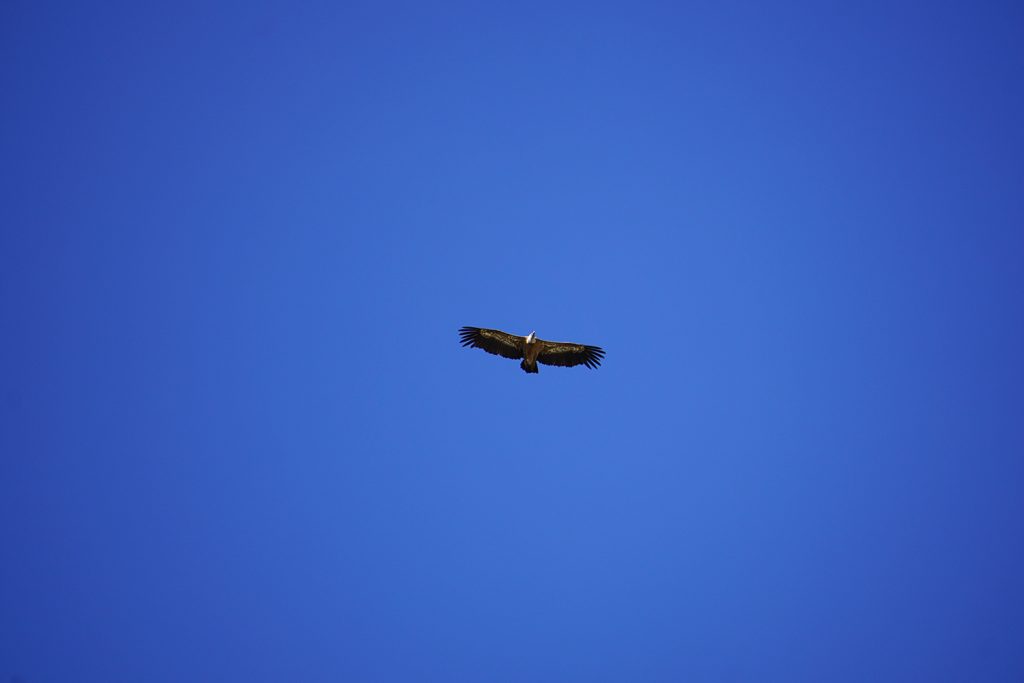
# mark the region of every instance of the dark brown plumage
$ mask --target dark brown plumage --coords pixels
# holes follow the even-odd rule
[[[538,339],[533,332],[525,337],[511,334],[498,330],[465,326],[459,330],[461,346],[479,348],[489,353],[512,359],[523,359],[520,366],[526,373],[538,373],[537,363],[555,366],[571,367],[582,364],[590,368],[598,368],[606,353],[600,347],[567,342],[555,342]]]

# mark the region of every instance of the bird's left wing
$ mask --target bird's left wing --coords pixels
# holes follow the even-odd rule
[[[602,348],[595,346],[564,342],[553,342],[538,339],[537,341],[542,347],[537,357],[538,362],[548,365],[569,367],[583,364],[590,368],[598,368],[605,354]]]

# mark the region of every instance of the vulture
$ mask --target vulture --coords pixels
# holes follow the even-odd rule
[[[464,326],[459,331],[462,347],[479,348],[489,353],[512,359],[522,359],[520,366],[526,373],[538,373],[538,362],[547,365],[570,367],[582,364],[590,368],[598,368],[605,353],[600,347],[569,342],[555,342],[538,339],[533,331],[526,337],[515,335],[498,330]]]

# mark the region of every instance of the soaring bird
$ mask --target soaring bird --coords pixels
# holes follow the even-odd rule
[[[525,337],[511,334],[498,330],[464,326],[459,331],[462,346],[479,348],[489,353],[512,359],[523,359],[520,366],[526,373],[538,373],[537,362],[548,365],[569,367],[583,364],[590,368],[598,368],[605,354],[600,347],[569,342],[558,342],[548,341],[537,338],[534,331]]]

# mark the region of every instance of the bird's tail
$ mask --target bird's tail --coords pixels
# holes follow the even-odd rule
[[[520,365],[524,372],[529,373],[539,373],[536,361],[534,361],[531,363],[525,358]]]

